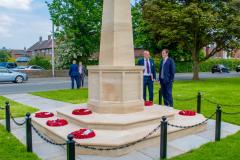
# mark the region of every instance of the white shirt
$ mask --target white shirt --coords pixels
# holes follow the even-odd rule
[[[83,68],[81,64],[79,67],[79,73],[82,74],[83,72]]]

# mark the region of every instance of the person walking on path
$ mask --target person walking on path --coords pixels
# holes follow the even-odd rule
[[[160,63],[160,69],[159,78],[161,89],[161,90],[163,97],[164,101],[164,105],[167,106],[173,107],[172,89],[173,81],[174,81],[175,71],[175,63],[173,59],[167,56],[169,55],[169,49],[163,49],[161,55],[162,53],[162,59]]]
[[[144,58],[143,58],[138,61],[138,65],[143,66],[144,66],[143,88],[143,98],[145,102],[147,101],[146,96],[146,90],[148,86],[149,97],[149,100],[152,105],[153,101],[153,97],[154,99],[153,92],[153,83],[156,78],[155,64],[154,63],[153,59],[150,58],[150,52],[148,51],[144,51]]]
[[[83,64],[82,66],[82,62],[79,62],[79,68],[80,80],[79,81],[80,85],[79,83],[80,87],[83,87],[84,85],[84,81],[86,70],[84,66]]]
[[[73,90],[74,88],[74,81],[76,81],[76,85],[79,90],[79,77],[80,77],[79,73],[79,69],[77,63],[76,65],[76,60],[73,60],[73,64],[71,64],[69,71],[69,75],[71,78],[71,86]]]

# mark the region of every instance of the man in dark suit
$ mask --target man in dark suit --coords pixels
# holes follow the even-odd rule
[[[143,58],[138,61],[138,65],[143,66],[144,66],[144,76],[143,80],[144,78],[143,87],[143,98],[145,102],[146,100],[146,89],[148,86],[149,96],[149,101],[152,102],[153,102],[153,83],[156,78],[156,74],[154,61],[151,59],[150,58],[150,52],[148,51],[144,51],[144,58]]]
[[[170,106],[173,107],[172,89],[172,85],[174,80],[175,70],[175,65],[174,60],[168,57],[169,51],[168,49],[163,49],[162,54],[162,58],[163,58],[160,63],[160,68],[159,79],[161,87],[162,95],[163,95],[164,103],[166,106]]]
[[[75,61],[74,59],[73,64],[71,64],[69,71],[69,75],[71,78],[71,86],[73,90],[74,88],[74,79],[76,81],[76,85],[79,90],[79,78],[80,78],[78,65],[76,63],[76,59]]]

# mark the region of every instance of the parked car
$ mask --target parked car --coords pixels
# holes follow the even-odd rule
[[[19,66],[13,69],[15,71],[29,70],[37,70],[38,71],[45,70],[45,69],[41,67],[36,65],[31,65],[33,66]]]
[[[24,69],[27,70],[45,70],[43,67],[35,65],[31,65],[33,66],[28,66]]]
[[[1,62],[0,65],[0,67],[4,67],[10,69],[16,68],[17,66],[17,64],[13,62]]]
[[[229,73],[229,68],[228,68],[222,64],[216,64],[218,65],[214,65],[211,70],[213,74],[214,73],[217,72],[221,73],[224,72]]]
[[[240,72],[240,66],[239,64],[236,68],[236,72]]]
[[[0,67],[0,82],[7,82],[22,83],[23,81],[27,81],[28,79],[28,78],[27,74],[19,72],[14,71],[9,69],[5,67]]]
[[[19,63],[24,62],[29,62],[31,59],[28,57],[18,57],[17,59],[16,57],[16,62],[21,62]]]

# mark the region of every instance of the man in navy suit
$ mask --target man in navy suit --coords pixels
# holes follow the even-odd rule
[[[144,51],[144,58],[143,58],[138,61],[138,65],[143,66],[144,66],[144,76],[143,80],[144,78],[143,87],[143,98],[145,102],[146,100],[146,89],[148,86],[149,96],[149,101],[153,102],[153,83],[156,78],[156,74],[154,61],[151,59],[150,58],[150,52],[148,51]]]
[[[175,65],[174,60],[168,57],[169,51],[168,49],[163,49],[162,54],[162,58],[163,58],[160,63],[160,68],[159,79],[161,87],[162,95],[163,95],[164,103],[166,106],[170,106],[173,107],[172,89],[172,85],[174,80],[175,70]]]
[[[76,59],[75,61],[74,59],[73,64],[71,64],[69,71],[69,75],[71,78],[71,86],[73,90],[74,88],[74,81],[75,79],[76,83],[78,90],[80,86],[78,85],[80,85],[79,82],[80,76],[79,72],[79,68],[77,64],[76,63]]]

